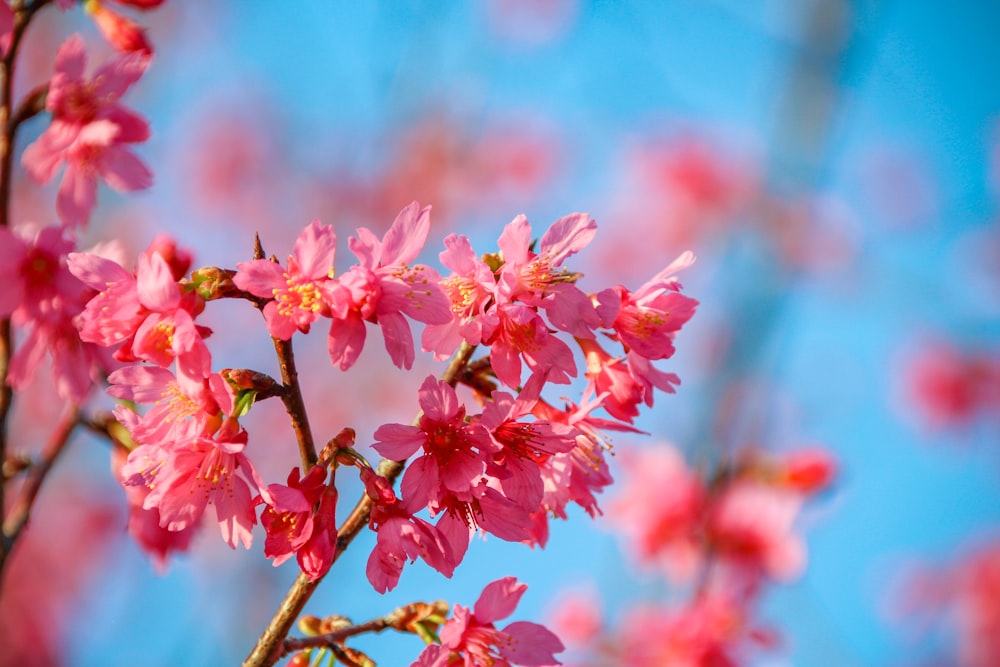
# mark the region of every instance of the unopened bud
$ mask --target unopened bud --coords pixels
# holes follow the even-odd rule
[[[301,616],[298,620],[297,624],[300,632],[308,636],[314,636],[322,634],[320,628],[322,623],[321,619],[315,616],[306,614]]]
[[[144,29],[135,22],[120,14],[108,9],[95,0],[89,0],[85,4],[85,8],[106,40],[117,50],[128,53],[139,53],[147,56],[152,54],[152,48],[146,37]]]
[[[218,267],[210,266],[201,268],[191,273],[191,282],[199,296],[208,301],[223,298],[232,298],[242,296],[242,291],[237,288],[232,279],[236,272]]]
[[[330,615],[321,620],[319,627],[320,629],[320,634],[325,634],[349,627],[352,625],[352,621],[348,617],[341,615]]]
[[[171,271],[172,276],[175,281],[179,281],[186,275],[192,264],[193,257],[190,251],[178,248],[175,240],[167,234],[160,234],[155,237],[145,252],[146,255],[157,254],[165,260]]]

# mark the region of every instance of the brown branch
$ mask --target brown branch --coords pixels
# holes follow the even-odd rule
[[[296,436],[304,475],[317,461],[317,454],[298,380],[291,340],[286,341],[272,337],[279,362],[284,389],[280,397],[290,418],[292,426]]]
[[[3,549],[0,553],[0,572],[15,542],[28,522],[31,509],[42,485],[56,460],[62,452],[79,422],[80,411],[78,406],[73,406],[57,425],[43,451],[41,459],[31,468],[20,490],[19,496],[11,509],[10,514],[3,519],[2,529]]]
[[[402,632],[417,632],[415,626],[419,623],[436,617],[441,619],[448,613],[449,605],[441,600],[431,604],[422,602],[412,603],[398,608],[386,615],[360,624],[341,627],[319,635],[297,638],[289,638],[284,641],[283,655],[302,649],[320,647],[332,647],[353,636],[368,633],[379,633],[389,628],[393,628]],[[437,623],[441,621],[431,621]]]
[[[36,12],[47,4],[49,0],[37,0],[24,7],[13,3],[14,21],[8,50],[0,62],[0,227],[10,227],[11,190],[15,135],[18,123],[14,122],[11,111],[13,107],[13,72],[20,44],[30,20]],[[0,461],[6,461],[7,455],[9,418],[13,402],[13,390],[7,381],[13,352],[13,339],[10,318],[1,318],[0,323]],[[4,535],[0,536],[0,572],[13,542]],[[0,475],[0,522],[5,515],[5,492],[6,480]]]
[[[300,573],[294,582],[252,651],[243,664],[244,667],[270,667],[282,656],[282,645],[292,625],[322,579],[311,580],[304,573]],[[361,529],[368,523],[373,501],[364,493],[338,530],[338,538],[334,561],[345,551]],[[454,387],[470,359],[475,347],[463,342],[440,379]],[[377,468],[379,474],[394,482],[404,468],[405,462],[382,459]]]

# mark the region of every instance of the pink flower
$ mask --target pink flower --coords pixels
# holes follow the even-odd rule
[[[219,426],[223,415],[233,413],[233,389],[217,372],[200,381],[192,381],[163,368],[140,365],[129,365],[115,371],[108,378],[110,385],[107,391],[112,396],[139,404],[153,406],[141,417],[123,414],[131,411],[121,404],[114,412],[124,424],[127,419],[132,438],[137,442],[148,445],[161,445],[212,434]]]
[[[66,257],[75,246],[60,227],[31,228],[26,226],[12,232],[0,228],[0,254],[4,259],[0,268],[0,279],[4,286],[0,300],[0,317],[10,317],[15,325],[23,330],[24,338],[11,360],[8,381],[13,388],[21,388],[32,379],[46,353],[52,358],[57,391],[61,398],[79,403],[83,401],[95,378],[107,371],[111,363],[96,346],[80,341],[74,322],[93,292],[68,271]]]
[[[464,545],[459,541],[460,549],[455,549],[448,536],[433,525],[413,515],[404,508],[395,495],[389,482],[368,468],[361,468],[361,475],[366,487],[366,492],[373,502],[369,525],[377,534],[376,545],[370,555],[366,567],[366,575],[375,590],[382,594],[397,586],[405,561],[415,562],[418,556],[435,569],[450,578],[464,555],[468,542],[468,537],[464,537]]]
[[[542,373],[530,378],[516,399],[506,392],[493,391],[493,400],[485,408],[480,421],[488,431],[496,448],[487,462],[487,473],[496,478],[505,496],[516,502],[530,513],[540,510],[544,491],[541,467],[553,455],[569,452],[576,447],[576,430],[566,424],[552,423],[540,418],[533,422],[517,421],[531,412],[538,399],[545,377]]]
[[[505,227],[498,242],[504,260],[498,280],[498,292],[501,296],[500,301],[517,300],[530,306],[545,309],[550,322],[557,328],[582,338],[593,338],[593,330],[601,324],[590,298],[573,284],[577,276],[561,266],[563,262],[588,244],[596,233],[596,222],[586,214],[575,213],[559,219],[550,226],[539,243],[538,253],[531,251],[531,224],[521,214]]]
[[[148,64],[148,57],[137,54],[127,55],[101,67],[89,81],[83,77],[86,59],[83,40],[75,34],[60,47],[45,106],[52,115],[51,124],[36,141],[25,149],[21,163],[37,182],[46,183],[51,179],[59,165],[65,162],[67,166],[57,197],[57,212],[65,226],[84,226],[95,203],[98,175],[113,189],[124,192],[148,188],[152,182],[151,173],[128,148],[129,144],[145,141],[150,136],[147,121],[117,103],[119,99],[142,75]]]
[[[699,596],[685,607],[676,608],[646,604],[632,607],[621,621],[619,634],[615,637],[616,663],[633,667],[735,667],[746,663],[744,653],[753,643],[767,649],[774,642],[767,633],[750,626],[747,611],[738,602],[723,596],[713,594]]]
[[[935,428],[950,427],[955,428],[970,424],[980,417],[997,414],[1000,407],[1000,355],[995,351],[964,350],[947,341],[933,341],[924,344],[912,360],[906,374],[906,383],[909,401],[917,408],[928,425]]]
[[[429,207],[421,210],[415,201],[400,212],[381,242],[367,228],[358,228],[356,237],[349,240],[350,249],[361,262],[338,279],[338,288],[331,297],[332,322],[328,342],[328,349],[332,362],[345,370],[355,363],[363,347],[365,336],[365,321],[376,323],[382,328],[386,349],[395,366],[410,369],[414,359],[412,334],[404,315],[427,324],[445,324],[452,320],[451,304],[439,285],[440,277],[434,269],[423,265],[408,265],[416,258],[423,246],[429,230]]]
[[[585,356],[587,370],[586,375],[590,380],[595,392],[604,397],[601,404],[612,417],[630,423],[639,415],[638,405],[645,399],[645,388],[633,375],[626,361],[618,357],[613,357],[595,340],[577,340]]]
[[[213,504],[223,539],[234,549],[239,541],[248,549],[252,542],[252,529],[256,522],[251,488],[255,494],[262,487],[255,469],[243,452],[247,441],[247,434],[234,419],[226,419],[214,436],[207,435],[166,445],[141,445],[132,451],[122,472],[126,486],[143,485],[150,490],[143,504],[144,509],[158,508],[161,516],[161,526],[173,531],[183,530],[197,523],[209,504]]]
[[[158,508],[145,509],[144,504],[150,490],[144,486],[124,485],[124,480],[121,476],[121,471],[126,461],[127,453],[123,447],[115,447],[112,459],[112,466],[115,476],[123,483],[128,505],[128,519],[127,530],[143,551],[153,557],[157,568],[161,572],[166,569],[168,555],[173,552],[187,552],[198,528],[196,524],[179,531],[171,531],[161,526],[161,518]]]
[[[491,346],[490,354],[491,366],[498,379],[508,387],[515,388],[520,385],[522,368],[521,357],[533,373],[547,373],[549,382],[560,384],[570,384],[570,378],[578,375],[572,352],[564,342],[549,332],[547,325],[533,308],[522,304],[505,303],[492,308],[484,317],[483,343]]]
[[[321,316],[331,316],[325,292],[333,278],[336,237],[333,228],[315,220],[299,234],[285,270],[274,262],[262,259],[237,264],[238,271],[233,280],[237,287],[257,296],[271,299],[265,306],[263,312],[269,333],[276,338],[288,341],[296,330],[308,333],[311,323]]]
[[[461,605],[453,605],[453,615],[440,630],[441,645],[433,644],[425,649],[410,667],[478,667],[488,665],[495,667],[509,667],[516,665],[531,667],[547,667],[560,664],[553,654],[564,651],[563,643],[550,631],[541,625],[530,622],[512,622],[500,631],[494,623],[511,615],[527,587],[512,577],[504,577],[487,585],[471,611]]]
[[[621,286],[611,289],[615,296],[604,293],[598,297],[602,307],[598,309],[604,321],[609,321],[626,350],[650,360],[669,358],[674,352],[673,340],[676,333],[693,315],[698,302],[679,293],[680,285],[674,276],[676,272],[690,266],[694,261],[694,254],[686,252],[633,293]],[[613,318],[608,316],[613,312]]]
[[[425,327],[421,337],[424,351],[434,351],[436,361],[449,357],[463,340],[473,345],[478,345],[482,337],[482,323],[481,316],[493,298],[495,287],[494,273],[482,259],[475,255],[467,237],[451,234],[443,240],[446,248],[439,256],[442,263],[453,271],[449,277],[441,281],[440,285],[450,302],[454,317],[451,321],[441,324],[431,324]]]
[[[802,504],[801,495],[750,480],[739,480],[724,489],[720,496],[714,499],[708,517],[706,530],[713,549],[737,576],[747,577],[752,587],[752,580],[761,574],[783,581],[794,580],[805,568],[806,554],[804,542],[794,531],[794,523]]]
[[[478,484],[484,472],[484,451],[491,449],[489,437],[481,425],[467,422],[465,418],[466,411],[452,387],[430,375],[422,384],[418,393],[422,413],[418,426],[387,424],[379,427],[374,434],[376,442],[373,446],[383,457],[403,462],[419,450],[423,453],[407,467],[401,485],[407,508],[415,508],[432,504],[441,504],[447,495],[454,495],[463,500],[471,500],[472,488]]]
[[[267,534],[264,548],[265,556],[274,559],[273,565],[277,566],[295,555],[302,571],[313,581],[326,574],[334,561],[337,532],[335,520],[336,488],[326,484],[327,468],[315,465],[304,478],[300,479],[300,472],[296,466],[288,476],[288,485],[272,484],[267,486],[267,495],[256,500],[267,505],[261,515],[261,522]]]
[[[622,467],[618,494],[608,509],[608,517],[616,528],[626,535],[631,550],[643,565],[661,567],[674,581],[683,581],[692,576],[701,561],[700,524],[705,507],[706,493],[699,476],[687,467],[681,454],[670,445],[661,444],[635,451],[622,452],[619,461]]]
[[[89,253],[72,253],[69,258],[69,269],[83,282],[100,291],[87,305],[78,322],[81,339],[104,346],[112,346],[124,343],[115,356],[123,361],[146,360],[165,367],[177,360],[179,373],[197,382],[210,373],[211,357],[202,339],[212,332],[194,324],[194,318],[204,307],[204,301],[194,292],[182,292],[174,273],[184,263],[172,265],[156,249],[164,249],[163,239],[157,239],[149,249],[139,257],[135,274],[131,274],[117,263]]]
[[[89,14],[104,37],[115,49],[125,52],[136,52],[149,57],[152,53],[152,48],[142,27],[130,19],[101,5],[98,0],[91,0],[85,4],[85,10]]]

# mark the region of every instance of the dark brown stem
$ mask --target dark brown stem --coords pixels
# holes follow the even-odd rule
[[[244,667],[270,667],[282,656],[283,643],[293,624],[322,578],[310,581],[307,575],[300,573],[291,587],[252,651],[243,663]],[[373,501],[364,493],[338,530],[338,539],[334,562],[345,551],[361,529],[368,523]],[[464,342],[441,377],[443,381],[454,387],[470,359],[475,347]],[[378,465],[377,472],[393,483],[403,469],[406,463],[384,459]]]
[[[278,357],[284,390],[281,395],[281,399],[290,418],[292,426],[296,436],[302,464],[303,474],[311,468],[317,461],[317,454],[298,380],[291,340],[285,341],[277,338],[273,338],[275,349]]]

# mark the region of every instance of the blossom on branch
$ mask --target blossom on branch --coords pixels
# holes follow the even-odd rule
[[[299,234],[285,269],[271,260],[259,259],[237,264],[238,271],[232,280],[236,286],[256,296],[271,299],[264,307],[263,313],[269,333],[276,338],[288,341],[296,330],[308,334],[312,322],[321,316],[330,317],[330,309],[328,292],[333,280],[336,236],[332,228],[315,220]]]
[[[490,583],[484,589],[472,610],[458,604],[454,604],[452,616],[440,630],[441,644],[430,644],[409,667],[476,667],[488,665],[495,667],[511,667],[517,665],[528,667],[549,667],[562,664],[554,656],[563,651],[564,646],[557,636],[543,626],[532,622],[513,622],[501,629],[496,628],[495,622],[504,619],[513,613],[527,586],[508,576]]]
[[[382,329],[386,349],[395,365],[400,368],[411,369],[414,358],[414,346],[411,330],[404,316],[428,324],[445,324],[452,320],[451,306],[440,286],[440,277],[435,269],[422,264],[410,265],[422,249],[429,230],[429,206],[421,209],[415,200],[401,211],[381,241],[367,228],[358,228],[356,237],[349,238],[349,247],[360,262],[338,278],[338,288],[331,301],[332,321],[328,342],[328,349],[332,362],[343,370],[350,368],[357,360],[365,341],[365,321],[378,324]]]

